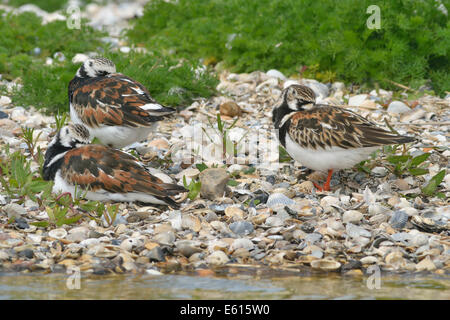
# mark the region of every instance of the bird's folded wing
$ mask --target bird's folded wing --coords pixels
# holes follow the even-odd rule
[[[413,138],[402,136],[389,132],[366,119],[348,110],[335,107],[323,106],[319,106],[312,109],[293,114],[290,119],[289,136],[302,147],[312,149],[326,149],[334,147],[338,147],[346,149],[381,146],[384,145],[405,143],[414,141]]]
[[[172,113],[174,109],[163,106],[155,101],[144,86],[138,82],[123,75],[116,74],[103,78],[95,78],[73,91],[72,99],[72,106],[82,121],[90,126],[95,127],[103,125],[120,125],[133,127],[142,126],[149,126],[152,122],[160,120],[162,116]]]
[[[159,197],[166,197],[168,194],[166,185],[163,181],[147,172],[142,166],[137,163],[135,158],[123,152],[100,145],[90,145],[74,149],[66,153],[62,167],[62,175],[64,179],[74,185],[78,185],[82,189],[93,191],[103,190],[114,193],[141,192]]]

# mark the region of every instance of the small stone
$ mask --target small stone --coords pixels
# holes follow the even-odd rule
[[[222,251],[219,250],[214,252],[206,258],[206,262],[213,265],[222,265],[226,264],[229,260],[228,256]]]
[[[241,238],[234,240],[233,243],[232,242],[230,250],[236,250],[240,248],[243,248],[249,250],[249,251],[254,249],[255,248],[255,244],[250,240],[246,238]]]
[[[244,217],[244,211],[239,208],[235,206],[230,206],[226,208],[225,209],[225,215],[230,218],[241,219],[245,218]]]
[[[18,228],[21,229],[28,229],[30,227],[25,219],[21,217],[17,218],[15,218],[15,222]]]
[[[181,221],[181,227],[185,229],[189,229],[195,232],[199,232],[201,229],[201,224],[200,219],[192,215],[183,215]]]
[[[396,113],[403,113],[411,111],[411,109],[404,103],[400,101],[392,101],[389,105],[387,111],[387,112]]]
[[[348,223],[359,224],[363,217],[363,214],[358,211],[354,210],[351,210],[344,212],[343,217],[343,219],[342,217],[344,223]]]
[[[225,168],[208,168],[200,173],[201,190],[200,191],[202,197],[207,199],[214,200],[224,196],[225,192],[226,185],[229,179],[229,176]]]
[[[247,235],[251,234],[254,230],[253,224],[247,221],[236,221],[238,222],[234,222],[229,225],[230,230],[232,230],[235,234],[240,235]]]
[[[175,234],[171,231],[166,231],[168,232],[163,232],[158,234],[154,236],[153,240],[161,244],[166,245],[172,245],[174,242],[176,238]]]
[[[240,116],[242,115],[242,111],[239,105],[236,103],[232,101],[227,101],[229,102],[222,103],[219,108],[220,114],[222,115],[231,117]]]
[[[338,262],[333,260],[325,259],[322,259],[318,260],[314,260],[310,263],[312,268],[324,271],[333,271],[338,270],[341,266],[342,265]]]
[[[148,257],[151,263],[153,261],[160,262],[165,261],[165,257],[163,251],[160,246],[157,246],[150,250],[149,251],[146,255],[147,259]]]
[[[392,265],[396,265],[400,264],[404,262],[403,254],[399,251],[395,251],[390,253],[386,256],[385,261],[386,263]]]
[[[360,261],[363,264],[376,264],[378,263],[378,259],[376,257],[372,256],[366,256],[368,257],[361,258]]]
[[[201,249],[197,247],[195,242],[190,240],[181,240],[176,242],[176,246],[179,252],[184,256],[188,258],[190,258],[193,254],[198,253],[203,251]]]
[[[427,256],[426,258],[419,262],[416,266],[416,270],[419,271],[432,271],[436,269],[436,267],[432,260],[431,261],[430,256]]]
[[[371,170],[371,172],[372,174],[379,177],[383,177],[387,175],[388,174],[388,170],[384,167],[376,167]]]
[[[297,186],[297,190],[300,192],[306,193],[310,194],[314,188],[314,184],[310,181],[304,181]]]
[[[360,106],[366,99],[367,101],[368,95],[366,94],[358,94],[360,95],[356,95],[349,98],[348,105],[351,106]]]
[[[262,213],[252,217],[251,220],[254,224],[259,225],[260,225],[266,222],[266,221],[269,216],[269,214],[267,213]]]
[[[148,145],[150,147],[154,147],[160,150],[168,150],[169,148],[169,144],[167,140],[163,138],[158,138],[160,139],[155,139],[151,141]]]
[[[6,106],[10,104],[12,100],[10,100],[12,99],[6,96],[0,96],[0,106]]]
[[[356,238],[363,237],[370,238],[372,233],[362,227],[357,226],[349,222],[346,226],[346,231],[349,236],[356,239]]]
[[[271,216],[266,219],[265,224],[270,227],[275,227],[282,226],[283,224],[283,220],[277,217],[275,217]]]
[[[27,258],[28,259],[32,259],[34,257],[34,253],[33,250],[29,249],[26,249],[21,251],[17,254],[21,257]]]
[[[393,182],[393,183],[398,189],[403,190],[401,191],[407,190],[409,189],[409,185],[407,181],[404,179],[398,179]]]
[[[361,108],[369,109],[373,110],[377,109],[377,105],[375,101],[371,100],[365,100],[358,106]]]
[[[11,203],[4,206],[3,209],[7,214],[8,215],[8,219],[15,218],[19,218],[22,216],[26,215],[26,211],[24,207],[18,204],[14,203]]]
[[[274,69],[272,69],[266,72],[266,74],[267,76],[280,79],[280,80],[285,81],[287,79],[285,75],[279,71]]]

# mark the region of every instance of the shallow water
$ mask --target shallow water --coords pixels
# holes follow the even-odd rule
[[[330,274],[324,275],[266,277],[262,278],[254,275],[238,275],[218,277],[205,277],[186,275],[147,275],[81,276],[79,283],[79,289],[72,289],[76,284],[69,274],[14,274],[0,274],[0,299],[137,299],[446,299],[450,299],[450,278],[446,276],[402,276],[396,275],[382,276],[379,289],[368,289],[368,277],[353,277]]]

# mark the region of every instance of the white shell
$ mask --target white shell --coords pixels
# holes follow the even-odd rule
[[[50,231],[49,234],[50,237],[58,239],[62,239],[66,237],[67,236],[67,232],[66,230],[62,228],[58,228]]]

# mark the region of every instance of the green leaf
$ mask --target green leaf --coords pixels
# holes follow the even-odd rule
[[[417,176],[426,174],[430,171],[428,169],[420,168],[410,168],[409,171],[412,175]]]
[[[393,164],[398,164],[407,162],[411,157],[410,155],[401,155],[399,156],[391,156],[387,158],[388,161]]]
[[[428,159],[431,154],[432,153],[425,153],[423,154],[413,158],[411,164],[413,166],[417,166]]]
[[[37,180],[33,180],[35,181],[31,181],[30,186],[30,191],[34,193],[38,193],[48,188],[49,182],[47,181]]]
[[[228,179],[227,185],[232,186],[237,186],[239,184],[236,180],[232,179],[230,179],[229,181]]]
[[[429,183],[424,187],[423,186],[422,191],[425,195],[429,196],[432,196],[441,182],[442,182],[445,176],[446,171],[444,170],[442,170],[430,179]]]
[[[196,164],[196,168],[201,172],[205,170],[206,169],[208,169],[208,166],[206,164],[202,163],[200,164]]]
[[[62,226],[63,224],[67,224],[67,225],[75,223],[80,219],[82,218],[82,215],[76,215],[76,216],[68,218],[67,218],[62,219],[55,224],[58,226]]]
[[[244,174],[251,174],[255,172],[257,170],[255,169],[257,168],[253,167],[248,168],[250,169],[244,170]]]
[[[35,226],[38,227],[44,227],[44,228],[49,226],[49,222],[45,221],[41,221],[37,222],[31,222],[30,224]]]

